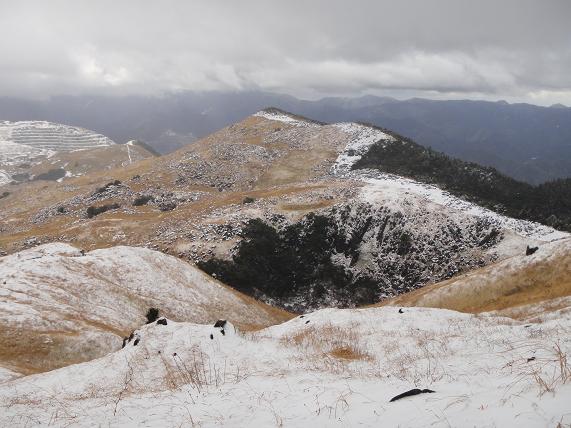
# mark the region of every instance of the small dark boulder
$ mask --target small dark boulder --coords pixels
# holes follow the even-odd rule
[[[164,212],[174,210],[176,207],[177,209],[177,204],[173,201],[163,201],[158,204],[159,209]]]
[[[401,307],[399,310],[399,314],[405,313],[404,312],[402,308]]]
[[[167,322],[166,318],[161,318],[156,321],[157,326],[158,325],[167,325]]]
[[[226,326],[227,320],[217,320],[215,324],[214,325],[215,328],[224,328]]]
[[[140,341],[140,339],[138,336],[133,343],[133,346],[137,346]]]
[[[150,202],[154,201],[154,197],[151,195],[142,195],[135,198],[132,203],[133,206],[142,206],[146,205]]]
[[[146,316],[147,320],[146,324],[149,324],[157,320],[159,316],[159,309],[155,308],[150,308],[147,313]]]
[[[538,250],[538,247],[533,247],[527,246],[526,251],[526,256],[532,255],[533,254]]]
[[[120,208],[120,205],[117,203],[111,203],[113,204],[109,204],[100,206],[89,206],[86,211],[87,218],[92,218],[98,215],[106,212],[111,210],[115,210]]]
[[[421,394],[426,393],[434,393],[435,391],[428,389],[417,389],[415,388],[403,393],[396,396],[391,399],[390,402],[393,402],[407,397]]]
[[[213,340],[214,339],[214,335],[212,334],[210,334],[210,339]]]
[[[244,198],[242,202],[244,204],[249,204],[255,202],[255,199],[251,197],[248,196]]]

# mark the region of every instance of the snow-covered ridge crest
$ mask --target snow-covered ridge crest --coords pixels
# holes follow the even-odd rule
[[[307,127],[318,128],[322,125],[314,121],[308,119],[304,119],[300,117],[275,108],[268,108],[255,113],[253,116],[275,121],[281,122],[300,127]]]
[[[523,237],[545,242],[568,238],[571,234],[557,230],[539,223],[525,220],[516,219],[499,214],[491,210],[459,198],[433,185],[422,183],[415,180],[370,169],[364,170],[351,170],[355,163],[361,159],[375,143],[384,144],[398,142],[396,138],[374,127],[355,123],[341,123],[332,125],[351,135],[351,139],[343,151],[336,160],[331,170],[335,176],[358,180],[366,183],[360,193],[360,199],[372,204],[373,206],[388,205],[398,210],[403,208],[403,201],[415,198],[415,204],[423,205],[432,204],[446,208],[463,217],[467,216],[482,217],[487,219],[498,228],[512,231]],[[402,145],[407,143],[401,140]]]
[[[570,237],[571,234],[557,230],[539,223],[513,218],[499,214],[491,210],[459,198],[435,186],[423,183],[410,179],[373,170],[362,170],[358,171],[351,171],[350,176],[366,183],[360,193],[360,198],[374,205],[387,204],[397,207],[401,206],[404,200],[415,199],[416,204],[434,204],[448,209],[452,215],[482,217],[488,219],[495,227],[505,230],[510,230],[523,237],[545,242],[549,242]]]
[[[387,142],[391,141],[395,141],[395,138],[377,128],[370,126],[352,122],[338,123],[331,125],[349,135],[350,140],[343,152],[338,155],[332,170],[335,175],[341,175],[350,171],[352,167],[370,148],[374,144],[381,141]]]

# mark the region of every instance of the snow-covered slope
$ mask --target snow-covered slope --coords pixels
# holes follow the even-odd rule
[[[395,308],[371,308],[360,310],[322,310],[252,334],[233,334],[232,328],[220,329],[209,326],[167,321],[167,325],[153,324],[142,327],[125,348],[100,359],[0,384],[0,424],[4,426],[48,425],[53,426],[233,426],[279,426],[306,427],[325,426],[442,427],[459,426],[544,427],[565,426],[570,423],[571,371],[566,359],[571,351],[570,318],[539,324],[524,324],[500,317],[468,315],[445,310],[406,308],[402,314]],[[392,402],[391,398],[414,388],[433,390]]]
[[[298,127],[307,127],[320,128],[320,124],[314,121],[279,110],[279,109],[270,108],[268,109],[262,110],[254,114],[253,117],[257,117],[279,122]]]
[[[332,169],[334,175],[341,175],[349,173],[353,165],[370,149],[371,145],[381,141],[385,143],[395,143],[395,138],[374,127],[351,122],[341,123],[333,124],[333,126],[346,134],[349,138],[349,143],[339,155]]]
[[[558,231],[550,227],[537,223],[516,219],[501,215],[492,211],[461,199],[435,186],[423,183],[407,178],[385,173],[375,170],[352,170],[353,165],[376,143],[387,144],[406,144],[374,127],[352,123],[334,124],[351,136],[350,142],[338,157],[332,169],[334,175],[350,179],[355,179],[366,183],[361,192],[360,198],[374,205],[387,205],[401,209],[407,205],[411,206],[430,205],[434,207],[441,207],[453,213],[460,213],[465,216],[484,218],[488,220],[495,226],[504,230],[509,230],[522,237],[546,242],[571,237],[569,233]]]
[[[84,253],[71,245],[55,243],[45,245],[0,258],[0,341],[3,345],[0,351],[0,366],[25,373],[50,369],[104,355],[121,347],[122,337],[144,322],[147,310],[155,306],[165,315],[176,320],[202,323],[224,318],[243,326],[265,326],[287,319],[288,314],[257,302],[227,288],[187,263],[162,253],[143,248],[117,247]]]

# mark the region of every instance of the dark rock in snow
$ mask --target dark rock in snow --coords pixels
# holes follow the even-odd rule
[[[147,320],[147,324],[149,324],[157,320],[159,316],[159,309],[155,308],[150,308],[147,313],[146,316]]]
[[[538,247],[531,247],[527,246],[526,251],[526,256],[534,254],[538,249]]]
[[[411,396],[418,395],[424,393],[434,393],[435,391],[428,389],[423,389],[423,390],[415,388],[403,393],[396,396],[391,399],[390,402],[392,402]]]
[[[215,328],[224,328],[227,322],[227,320],[218,320],[214,325]]]

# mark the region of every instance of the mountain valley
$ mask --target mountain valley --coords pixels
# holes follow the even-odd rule
[[[571,391],[571,370],[566,360],[571,350],[571,241],[565,183],[544,199],[531,192],[518,194],[517,208],[509,204],[511,189],[532,189],[493,170],[444,157],[388,130],[361,123],[322,123],[270,107],[167,155],[156,156],[139,143],[57,152],[36,163],[57,161],[58,169],[84,158],[89,166],[61,180],[25,180],[0,186],[0,344],[0,423],[7,426],[116,424],[123,426],[189,425],[268,426],[346,425],[357,419],[368,425],[459,426],[466,416],[483,426],[516,420],[531,426],[552,426],[569,421],[563,409]],[[392,403],[391,398],[410,389],[434,391]],[[451,180],[437,171],[440,164],[451,165]],[[556,214],[556,220],[541,224],[546,212]]]

